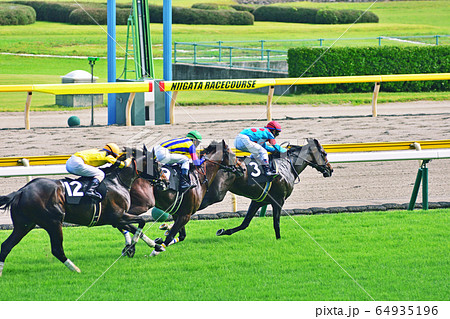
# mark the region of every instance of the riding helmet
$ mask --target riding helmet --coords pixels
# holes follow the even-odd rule
[[[198,131],[194,130],[188,133],[186,137],[194,140],[198,140],[200,141],[202,140],[202,136],[201,135]]]
[[[281,132],[281,126],[278,122],[274,121],[271,121],[264,127],[267,128],[270,130],[275,130],[279,132]]]
[[[113,143],[109,143],[105,145],[105,147],[101,150],[103,150],[110,154],[116,158],[119,156],[120,150],[117,144]]]

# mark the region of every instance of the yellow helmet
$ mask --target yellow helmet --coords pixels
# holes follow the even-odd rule
[[[119,157],[120,153],[120,150],[117,144],[113,143],[109,143],[105,145],[105,147],[101,150],[103,150],[110,154],[116,158]]]

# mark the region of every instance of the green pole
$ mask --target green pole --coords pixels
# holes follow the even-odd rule
[[[426,163],[425,160],[422,166],[423,173],[422,180],[423,181],[422,186],[422,209],[424,210],[428,210],[428,168],[426,167]]]
[[[260,212],[259,217],[265,217],[266,212],[267,208],[267,205],[263,206],[262,205]]]
[[[413,210],[414,208],[418,193],[418,192],[422,178],[422,174],[423,172],[422,168],[423,167],[419,168],[416,178],[415,183],[413,190],[413,192],[409,203],[408,210]]]

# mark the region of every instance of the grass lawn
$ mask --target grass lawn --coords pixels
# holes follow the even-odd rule
[[[185,241],[169,247],[167,251],[154,258],[149,258],[150,249],[142,242],[138,243],[136,255],[133,259],[119,258],[124,241],[118,231],[108,226],[93,228],[64,228],[64,247],[69,258],[82,270],[81,274],[72,273],[51,255],[47,233],[41,229],[33,230],[8,256],[0,283],[0,300],[179,300],[249,301],[258,300],[323,300],[352,301],[447,300],[449,291],[449,209],[422,211],[398,211],[282,217],[281,224],[282,240],[275,239],[271,218],[255,218],[248,229],[230,236],[216,237],[216,229],[233,227],[242,222],[241,218],[189,222],[187,226],[188,237]],[[161,233],[154,224],[146,233],[151,237],[159,237]],[[11,231],[0,231],[0,243],[5,240]]]

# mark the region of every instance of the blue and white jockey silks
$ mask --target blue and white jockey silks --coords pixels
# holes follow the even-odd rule
[[[199,160],[196,152],[196,148],[191,139],[187,138],[180,138],[176,139],[173,139],[162,143],[154,147],[156,157],[158,161],[164,164],[170,164],[179,163],[182,169],[189,170],[189,157],[193,160],[194,165],[198,165],[200,160]]]
[[[241,131],[235,140],[235,145],[236,149],[247,152],[251,152],[252,156],[261,161],[265,164],[268,164],[268,151],[272,152],[276,150],[280,152],[286,152],[286,149],[285,149],[276,143],[275,136],[271,133],[269,129],[265,128],[248,128]]]

